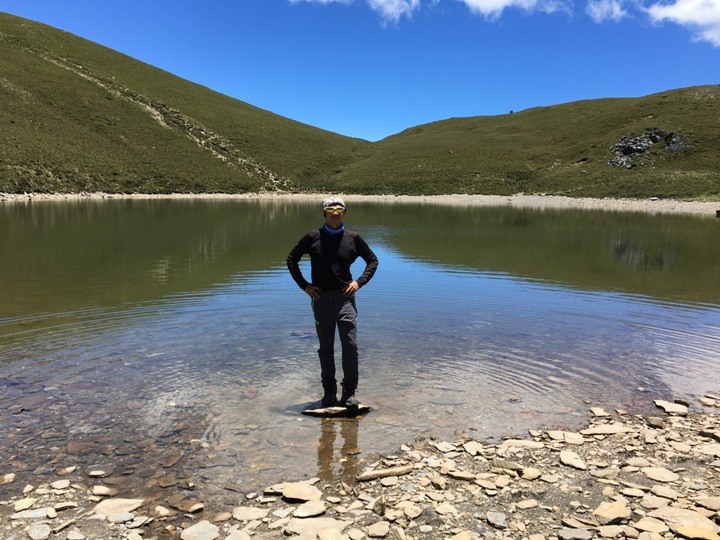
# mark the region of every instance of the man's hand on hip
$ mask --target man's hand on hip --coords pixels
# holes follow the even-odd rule
[[[347,287],[343,289],[343,294],[347,297],[349,297],[353,295],[360,288],[359,284],[355,281],[352,281]]]
[[[317,300],[319,298],[321,290],[320,288],[312,284],[308,284],[304,290],[313,300]]]

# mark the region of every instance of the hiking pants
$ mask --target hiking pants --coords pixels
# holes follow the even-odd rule
[[[358,358],[357,335],[357,313],[354,296],[349,298],[345,297],[342,291],[322,291],[319,298],[313,301],[313,310],[315,318],[316,329],[320,345],[318,351],[321,367],[321,376],[323,388],[331,391],[336,387],[334,349],[336,325],[338,330],[342,349],[342,362],[343,376],[342,385],[345,393],[351,395],[355,392],[358,382]]]

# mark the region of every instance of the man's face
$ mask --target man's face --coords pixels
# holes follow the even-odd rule
[[[342,224],[344,217],[345,213],[345,209],[340,206],[331,207],[325,208],[324,214],[327,225],[333,229],[337,229]]]

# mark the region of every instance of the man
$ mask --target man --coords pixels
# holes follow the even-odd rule
[[[371,279],[378,267],[378,259],[362,237],[358,233],[345,229],[343,222],[346,212],[345,202],[337,197],[329,197],[322,202],[325,224],[320,229],[311,231],[304,235],[288,255],[287,264],[291,275],[300,288],[311,298],[319,344],[318,352],[320,360],[323,390],[322,407],[336,406],[337,392],[334,353],[335,329],[337,325],[342,347],[342,361],[343,375],[340,405],[347,407],[358,407],[358,402],[355,396],[358,380],[357,315],[355,293]],[[300,271],[298,263],[304,254],[311,256],[311,283],[306,280]],[[349,268],[359,256],[367,263],[362,275],[354,281]]]

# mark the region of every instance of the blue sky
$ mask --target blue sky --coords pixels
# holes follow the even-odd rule
[[[81,36],[258,107],[330,131],[374,141],[417,125],[453,117],[496,115],[535,107],[603,97],[633,97],[689,86],[720,83],[720,0],[204,0],[122,0],[0,0],[0,11],[36,20]]]

